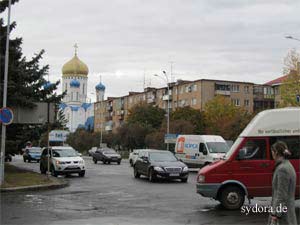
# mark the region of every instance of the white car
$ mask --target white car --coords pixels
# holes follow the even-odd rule
[[[76,173],[81,177],[85,177],[85,163],[82,157],[79,156],[78,152],[71,147],[54,146],[56,147],[51,147],[49,150],[46,148],[43,149],[40,162],[40,169],[41,173],[45,174],[47,172],[48,166],[48,155],[50,158],[49,165],[49,169],[51,173],[51,175],[55,176],[62,175],[66,175]],[[49,151],[49,156],[48,154]]]
[[[133,150],[131,153],[130,151],[129,158],[129,162],[132,167],[133,167],[138,157],[138,154],[140,150],[143,150],[141,149],[137,149]]]

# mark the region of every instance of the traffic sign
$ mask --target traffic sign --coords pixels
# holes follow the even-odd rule
[[[178,135],[179,134],[165,134],[164,141],[165,139],[165,143],[169,143],[169,144],[173,143],[177,143],[176,142]]]
[[[13,118],[14,118],[13,112],[10,108],[6,107],[2,108],[0,110],[0,122],[4,124],[4,125],[8,125],[12,123],[13,122]]]

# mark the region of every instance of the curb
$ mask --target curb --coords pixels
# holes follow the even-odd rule
[[[42,190],[48,190],[52,189],[63,188],[69,186],[69,182],[65,180],[61,180],[56,178],[50,177],[50,180],[55,183],[50,184],[40,185],[36,185],[20,187],[2,188],[0,188],[0,192],[20,192],[25,191]]]

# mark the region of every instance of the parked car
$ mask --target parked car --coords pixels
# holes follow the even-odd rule
[[[5,159],[4,157],[5,162],[11,162],[12,160],[12,154],[8,153],[5,153]]]
[[[29,147],[27,148],[26,148],[24,153],[23,156],[23,161],[26,162],[26,161],[29,162],[34,161],[39,162],[41,157],[42,149],[39,147]]]
[[[89,150],[88,151],[88,155],[91,156],[92,156],[93,152],[94,154],[95,152],[98,148],[97,147],[93,147]]]
[[[119,164],[120,164],[122,159],[120,155],[114,149],[108,148],[101,148],[103,149],[98,149],[94,152],[96,153],[92,153],[93,160],[96,165],[98,161],[102,161],[104,165],[105,164],[107,163],[110,164],[111,162],[115,162]]]
[[[174,179],[179,179],[183,182],[187,182],[189,173],[188,168],[185,164],[177,159],[174,154],[168,151],[162,150],[140,150],[138,156],[138,157],[134,165],[134,178],[138,178],[142,175],[148,177],[149,181],[154,182],[159,178]]]
[[[228,152],[229,148],[226,141],[220,136],[216,135],[179,135],[176,141],[175,152],[177,158],[178,158],[192,168],[199,168],[207,165],[222,158]]]
[[[42,174],[45,174],[47,170],[48,166],[48,155],[50,159],[49,162],[51,175],[55,176],[55,177],[59,175],[65,175],[77,173],[80,177],[84,177],[85,175],[85,163],[82,157],[80,157],[76,151],[71,147],[54,146],[48,149],[46,148],[43,149],[40,162],[40,170]]]
[[[250,122],[240,135],[224,158],[201,169],[198,174],[197,181],[197,193],[209,198],[213,198],[221,202],[224,207],[228,209],[238,209],[243,205],[246,197],[249,199],[256,197],[268,197],[272,195],[272,176],[276,162],[272,159],[271,146],[277,141],[281,141],[285,142],[292,154],[289,159],[295,170],[297,175],[296,194],[296,198],[300,198],[300,187],[299,183],[300,179],[300,131],[299,127],[300,121],[300,108],[283,108],[281,109],[274,109],[261,112]]]
[[[131,152],[130,151],[129,158],[129,162],[132,167],[133,167],[135,163],[137,158],[138,158],[138,152],[143,149],[136,149],[134,150]]]

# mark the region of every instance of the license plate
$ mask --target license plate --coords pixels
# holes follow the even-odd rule
[[[174,177],[180,176],[179,175],[179,173],[170,173],[169,176]]]

